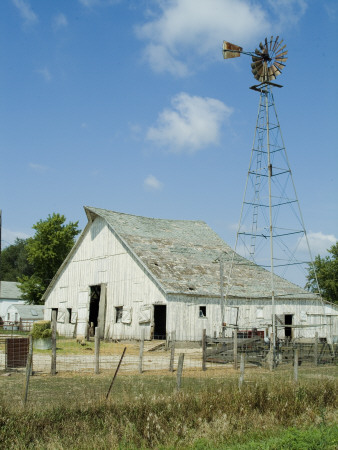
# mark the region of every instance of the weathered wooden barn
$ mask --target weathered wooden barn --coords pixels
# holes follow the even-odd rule
[[[139,339],[143,329],[146,339],[163,338],[175,330],[177,340],[200,340],[204,328],[210,336],[218,336],[222,331],[222,324],[226,324],[226,334],[231,334],[233,326],[238,326],[239,330],[257,328],[262,334],[271,333],[272,313],[270,290],[271,273],[242,258],[243,264],[236,264],[233,269],[231,287],[225,303],[221,301],[219,256],[225,255],[224,270],[226,275],[233,250],[203,221],[170,220],[149,218],[120,213],[92,207],[84,207],[89,221],[77,242],[58,271],[44,295],[45,306],[44,317],[48,321],[54,308],[57,312],[57,328],[60,335],[83,337],[87,335],[88,330],[98,326],[102,337],[116,339]],[[316,296],[275,275],[276,317],[279,337],[313,337],[316,331],[320,337],[331,339],[337,335],[338,311],[334,305],[322,303]]]
[[[17,304],[13,304],[7,309],[6,319],[6,323],[5,328],[10,329],[17,329],[23,331],[31,331],[33,325],[35,321],[43,320],[44,316],[43,310],[45,306],[41,305]]]

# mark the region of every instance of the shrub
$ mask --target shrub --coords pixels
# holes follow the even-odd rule
[[[49,321],[37,321],[33,324],[33,328],[31,334],[34,340],[35,339],[39,339],[50,338],[52,335],[51,322]]]

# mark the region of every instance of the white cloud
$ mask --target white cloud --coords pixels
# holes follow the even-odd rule
[[[9,245],[11,245],[15,242],[16,238],[25,239],[26,239],[31,236],[23,232],[10,230],[3,227],[2,232],[2,246],[3,248]]]
[[[144,185],[146,189],[151,190],[161,190],[163,186],[163,185],[155,176],[151,175],[149,175],[144,181]]]
[[[55,30],[66,27],[68,26],[68,22],[67,17],[62,13],[60,13],[53,17],[53,27]]]
[[[273,33],[278,33],[287,27],[294,26],[306,11],[307,4],[306,0],[267,0],[263,3],[245,0],[154,0],[153,4],[157,6],[157,12],[153,8],[147,15],[147,22],[135,28],[138,37],[146,42],[144,56],[154,71],[159,72],[168,72],[182,77],[187,75],[194,69],[203,62],[222,58],[221,47],[224,39],[249,49],[254,49],[261,40]]]
[[[43,68],[37,70],[36,72],[42,76],[46,82],[47,82],[51,81],[52,77],[50,72],[48,68],[47,67],[43,67]]]
[[[328,254],[327,250],[334,244],[338,241],[337,237],[331,234],[325,234],[321,232],[309,232],[307,235],[311,252],[313,259],[317,254],[324,256]],[[300,241],[299,246],[299,250],[304,252],[308,250],[307,244],[304,236]]]
[[[186,93],[180,93],[171,100],[172,108],[163,110],[160,114],[157,121],[157,125],[148,129],[147,135],[147,139],[158,145],[168,148],[171,152],[187,152],[192,153],[207,146],[218,144],[220,135],[221,125],[232,113],[232,109],[219,100],[206,97],[191,96]]]
[[[29,167],[33,170],[39,172],[44,172],[48,170],[48,167],[40,164],[33,163],[29,163]]]
[[[33,25],[38,22],[38,18],[37,16],[32,9],[30,5],[27,1],[21,0],[12,0],[12,2],[17,9],[18,9],[21,16],[24,20],[25,24],[29,25]]]

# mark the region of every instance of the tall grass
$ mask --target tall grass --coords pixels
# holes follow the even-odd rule
[[[225,383],[207,383],[204,388],[194,392],[191,388],[187,392],[173,393],[157,393],[151,384],[138,395],[125,396],[117,401],[117,391],[109,403],[99,402],[89,405],[77,406],[67,405],[26,409],[14,409],[1,402],[0,413],[0,444],[2,448],[56,448],[60,449],[81,448],[248,448],[263,439],[268,440],[275,435],[281,436],[281,431],[294,427],[301,430],[311,425],[313,430],[309,439],[319,432],[320,440],[327,439],[327,448],[338,439],[338,431],[334,424],[336,420],[337,386],[335,380],[326,380],[304,381],[298,385],[286,381],[270,382],[260,381],[249,383],[239,391],[235,380]],[[257,448],[281,448],[272,443],[270,447],[254,447]],[[289,436],[293,437],[293,432],[289,430]],[[309,429],[301,431],[310,433]]]

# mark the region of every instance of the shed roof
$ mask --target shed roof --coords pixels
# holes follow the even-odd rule
[[[11,309],[15,308],[18,312],[22,320],[27,320],[31,319],[36,320],[41,320],[43,319],[43,315],[44,305],[28,305],[16,304],[10,306],[9,309],[11,308]]]
[[[204,221],[173,220],[150,218],[126,214],[93,207],[85,207],[89,221],[93,221],[97,216],[102,217],[156,279],[168,294],[184,294],[198,296],[220,296],[220,265],[214,262],[222,255],[224,262],[224,275],[229,271],[231,259],[234,255],[236,263],[233,267],[229,295],[234,297],[255,298],[268,298],[271,294],[271,273],[235,253]],[[274,281],[275,295],[293,299],[297,298],[316,299],[314,295],[294,284],[275,275]]]
[[[22,299],[22,295],[20,290],[18,287],[18,283],[9,281],[0,281],[0,299]]]

